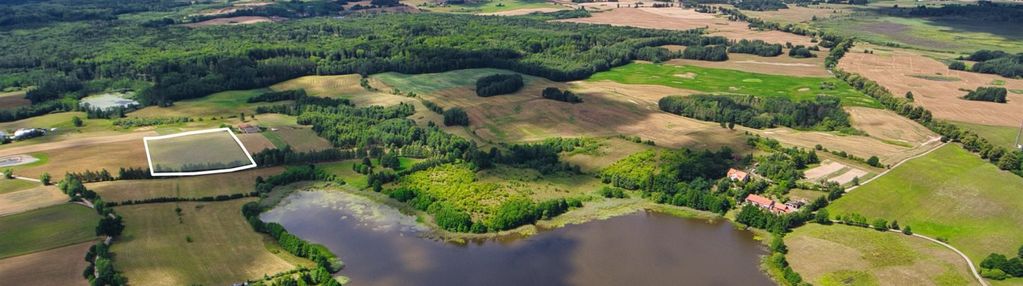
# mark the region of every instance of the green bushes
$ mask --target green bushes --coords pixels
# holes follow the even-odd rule
[[[572,103],[578,103],[582,102],[581,98],[580,98],[570,91],[567,90],[563,91],[557,88],[553,87],[547,87],[542,92],[542,96],[543,98]]]
[[[771,44],[761,40],[751,40],[743,39],[730,45],[727,51],[730,53],[737,53],[752,54],[765,57],[772,57],[780,55],[783,53],[783,46],[780,44]]]
[[[813,101],[793,102],[786,98],[780,97],[772,97],[762,98],[749,95],[725,95],[695,94],[687,96],[670,96],[660,99],[658,103],[659,107],[663,111],[701,120],[725,123],[734,123],[753,128],[769,128],[778,125],[802,129],[839,130],[851,128],[848,116],[841,108],[840,98],[820,95]]]
[[[949,69],[954,70],[965,71],[967,68],[966,64],[964,62],[960,61],[952,61],[948,66]]]
[[[531,224],[541,219],[549,219],[565,212],[574,207],[582,207],[582,202],[577,200],[556,199],[535,203],[525,197],[516,197],[510,198],[498,205],[493,215],[486,221],[473,221],[470,214],[453,206],[448,202],[439,200],[427,193],[413,188],[403,186],[398,188],[387,191],[388,196],[396,200],[407,203],[414,208],[425,211],[433,216],[438,226],[448,231],[480,233],[490,231],[498,231],[512,229],[522,225]]]
[[[655,63],[660,63],[668,60],[672,58],[672,53],[668,50],[664,48],[658,47],[642,47],[637,50],[634,57],[639,60],[643,60],[648,61]]]
[[[1007,89],[1003,87],[979,87],[975,90],[970,92],[964,96],[964,99],[978,101],[986,101],[1000,103],[1006,103]]]
[[[443,114],[444,126],[469,126],[469,118],[467,114],[464,110],[459,107],[453,107],[455,108],[450,108],[444,111]]]
[[[626,198],[629,197],[625,194],[623,189],[616,187],[603,186],[602,188],[598,190],[598,194],[606,198]]]
[[[689,46],[682,52],[682,58],[686,59],[710,61],[726,61],[728,58],[726,47],[721,45],[716,45],[712,46]]]
[[[798,45],[790,49],[788,54],[790,57],[797,58],[812,58],[817,56],[811,52],[808,48],[802,45]]]
[[[1006,77],[1012,78],[1023,77],[1023,53],[1013,55],[1000,51],[988,51],[982,50],[970,55],[969,60],[979,61],[972,66],[971,71],[975,72],[991,74],[997,74]]]
[[[477,79],[476,84],[476,94],[481,97],[487,97],[497,95],[512,93],[516,92],[524,86],[524,84],[522,76],[518,74],[494,74]]]
[[[997,280],[1002,280],[1011,277],[1023,277],[1023,246],[1021,246],[1019,252],[1016,257],[1009,258],[1004,255],[996,253],[991,253],[980,263],[981,273],[984,277]]]

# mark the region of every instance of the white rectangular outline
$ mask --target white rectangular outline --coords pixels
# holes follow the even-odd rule
[[[147,137],[143,137],[145,149],[151,176],[157,177],[166,176],[194,176],[212,174],[228,173],[258,167],[251,155],[236,135],[232,132],[230,128],[217,128],[215,129],[210,129],[185,132],[167,135]],[[154,169],[148,142],[151,140],[158,140],[185,136],[199,134],[211,133],[225,131],[235,140],[235,141],[245,154],[251,163],[251,164],[228,169],[212,170],[193,172],[183,172],[157,173]]]

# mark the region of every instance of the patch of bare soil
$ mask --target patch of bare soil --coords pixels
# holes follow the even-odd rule
[[[813,45],[808,37],[777,31],[763,31],[751,30],[746,22],[730,21],[719,15],[695,12],[691,9],[669,8],[615,8],[602,12],[593,13],[591,17],[560,20],[558,21],[625,26],[654,29],[687,30],[701,28],[707,29],[708,34],[724,36],[730,39],[739,39],[762,40],[769,42],[783,44],[787,42],[809,46]]]
[[[871,136],[887,140],[903,142],[915,146],[925,143],[939,136],[920,124],[901,116],[894,112],[886,110],[862,107],[848,107],[844,109],[850,114],[853,127],[857,129],[865,132]]]
[[[269,22],[277,22],[285,20],[287,18],[279,17],[248,16],[241,16],[237,17],[218,18],[194,23],[182,24],[181,26],[192,28],[217,25],[232,25],[251,24]]]
[[[26,92],[20,91],[17,92],[12,92],[4,93],[0,92],[0,110],[9,109],[14,109],[21,106],[26,106],[32,104],[28,99],[24,98]]]
[[[81,272],[89,265],[83,258],[90,247],[96,242],[87,242],[4,259],[0,261],[0,275],[6,283],[13,285],[89,285],[88,281],[83,278]]]
[[[943,63],[907,50],[895,49],[881,49],[868,45],[856,47],[855,52],[847,53],[839,63],[839,68],[850,72],[857,73],[877,82],[897,96],[901,96],[911,91],[914,95],[916,104],[921,105],[931,111],[935,118],[979,124],[1017,127],[1023,119],[1023,95],[1012,93],[1007,94],[1007,104],[961,99],[967,92],[960,89],[972,90],[982,86],[991,86],[991,82],[1001,81],[1007,89],[1023,89],[1023,80],[1006,78],[996,75],[951,70]],[[959,78],[959,81],[937,81],[919,77],[921,75],[947,76]],[[874,50],[872,54],[862,53],[863,48]]]

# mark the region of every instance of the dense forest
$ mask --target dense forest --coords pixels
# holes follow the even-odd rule
[[[619,188],[643,191],[643,196],[655,202],[688,207],[722,214],[732,207],[727,193],[715,193],[711,192],[714,181],[724,177],[730,165],[734,163],[732,150],[725,148],[718,151],[680,149],[660,152],[650,150],[634,154],[616,162],[602,171],[600,175],[603,182]]]
[[[848,116],[841,108],[840,99],[835,97],[820,95],[814,100],[794,102],[784,97],[758,97],[750,95],[725,95],[696,94],[688,96],[670,96],[662,98],[658,103],[660,110],[696,119],[724,123],[734,123],[753,128],[770,128],[778,125],[801,129],[834,130],[844,130],[851,128]]]
[[[992,74],[996,74],[1007,77],[1014,78],[1023,77],[1023,53],[1017,54],[1011,54],[1003,51],[979,50],[964,58],[964,59],[977,62],[968,70],[975,72]],[[949,64],[949,69],[960,70],[967,70],[965,65],[961,62],[955,61]]]
[[[728,60],[727,48],[722,45],[711,45],[707,46],[689,46],[682,52],[682,58],[686,59],[710,61],[724,61]]]
[[[147,105],[168,105],[177,100],[198,97],[224,90],[257,88],[302,75],[317,74],[370,74],[388,71],[407,73],[438,72],[457,69],[485,67],[500,68],[556,80],[583,79],[591,74],[633,61],[639,48],[670,44],[698,46],[723,42],[723,37],[702,37],[698,31],[668,31],[567,23],[546,22],[543,15],[524,17],[484,17],[468,15],[420,14],[349,15],[342,20],[322,18],[302,19],[263,25],[214,26],[192,29],[172,25],[156,27],[141,25],[139,20],[112,20],[65,23],[0,35],[0,88],[37,86],[32,96],[34,102],[41,103],[69,96],[76,99],[86,95],[78,91],[90,87],[112,88],[137,87],[139,101]],[[17,114],[29,114],[34,110],[23,110]]]
[[[543,98],[572,103],[579,103],[583,100],[567,89],[563,91],[557,88],[553,87],[547,87],[542,92],[542,96]]]
[[[1023,6],[1015,3],[997,3],[990,1],[979,1],[975,4],[946,4],[938,7],[921,5],[913,7],[901,7],[896,6],[880,10],[884,14],[902,17],[916,17],[941,18],[955,20],[983,21],[988,22],[1001,22],[1007,24],[1016,24],[1023,23]]]
[[[737,8],[742,10],[765,11],[775,11],[781,9],[786,9],[788,8],[784,1],[780,0],[745,0],[741,1],[736,1],[733,5]]]
[[[476,94],[481,97],[487,97],[497,95],[513,93],[521,89],[524,85],[523,77],[518,74],[494,74],[478,78],[475,84],[476,88],[475,89]]]
[[[727,51],[731,53],[739,53],[752,54],[767,57],[772,57],[780,55],[783,53],[783,46],[780,44],[775,44],[767,43],[762,40],[751,40],[742,39],[730,45]]]

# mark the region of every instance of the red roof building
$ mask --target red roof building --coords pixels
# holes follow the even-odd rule
[[[748,173],[745,172],[737,169],[731,168],[730,167],[727,174],[728,178],[734,181],[740,181],[745,182],[748,178]]]
[[[756,205],[760,207],[770,209],[774,205],[774,201],[768,198],[754,194],[751,194],[746,197],[745,201],[752,204]]]

